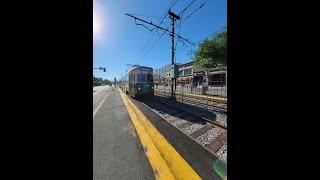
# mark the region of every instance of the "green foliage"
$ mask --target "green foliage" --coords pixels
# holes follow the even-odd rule
[[[202,68],[206,69],[215,68],[221,66],[225,66],[227,63],[227,31],[225,28],[224,30],[215,34],[210,38],[208,38],[202,41],[199,45],[197,50],[193,52],[194,60],[196,64],[197,65]]]
[[[93,86],[107,85],[111,85],[112,84],[110,80],[106,79],[103,80],[102,78],[93,77]]]
[[[105,78],[104,83],[107,85],[111,85],[112,83],[110,80],[106,79]]]

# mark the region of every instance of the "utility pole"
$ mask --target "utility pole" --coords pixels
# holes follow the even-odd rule
[[[175,73],[175,68],[174,64],[175,66],[174,59],[174,50],[175,52],[174,46],[174,42],[175,26],[175,22],[177,19],[180,20],[180,17],[169,10],[169,12],[168,13],[171,19],[172,25],[172,30],[170,35],[171,37],[171,64],[173,69],[173,73]],[[176,88],[176,77],[174,76],[175,77],[171,79],[171,98],[174,99],[175,99],[175,95],[174,91]],[[175,85],[175,89],[174,87]]]
[[[195,46],[195,44],[189,41],[178,34],[177,34],[173,31],[175,30],[174,25],[176,20],[180,20],[180,16],[177,15],[169,10],[169,12],[168,13],[171,19],[172,23],[172,29],[171,31],[165,28],[164,28],[152,23],[153,22],[148,22],[140,18],[133,16],[132,14],[126,13],[124,14],[132,18],[134,18],[136,25],[141,25],[143,24],[137,24],[137,20],[155,27],[164,31],[170,33],[171,39],[171,63],[173,70],[171,73],[173,73],[171,80],[171,98],[174,99],[175,99],[174,94],[175,94],[173,90],[173,83],[175,82],[176,85],[175,71],[174,56],[174,37],[176,37],[191,44]],[[143,26],[150,30],[150,29],[143,25]]]

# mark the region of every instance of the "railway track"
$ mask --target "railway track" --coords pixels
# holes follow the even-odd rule
[[[168,122],[180,131],[195,141],[206,149],[211,153],[220,158],[224,153],[227,153],[227,130],[224,126],[219,126],[211,122],[203,120],[204,119],[194,116],[190,115],[187,111],[184,111],[167,105],[159,101],[154,98],[150,100],[143,100],[142,103],[152,111]]]
[[[221,100],[218,98],[214,98],[210,96],[202,96],[194,94],[187,94],[179,93],[175,93],[175,96],[177,100],[185,103],[203,108],[208,108],[206,109],[218,112],[217,111],[225,113],[227,112],[227,103],[225,100]],[[170,97],[171,96],[171,92],[154,90],[154,92],[156,96],[166,97]]]

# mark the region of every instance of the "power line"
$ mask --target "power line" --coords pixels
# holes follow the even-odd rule
[[[152,18],[160,19],[163,17],[156,16],[144,15],[138,14],[134,14],[132,15],[145,17]]]
[[[153,26],[157,28],[165,31],[166,32],[172,33],[174,37],[177,37],[193,45],[195,45],[195,44],[184,38],[178,34],[174,33],[171,31],[162,27],[152,23],[153,22],[148,22],[144,20],[134,16],[128,13],[126,13],[124,14],[135,19],[141,21],[145,23]]]
[[[192,0],[192,2],[187,5],[179,14],[179,16],[181,16],[183,12],[184,13],[195,1],[196,0]]]
[[[136,64],[146,56],[146,54],[148,54],[159,41],[166,33],[166,32],[165,30],[162,34],[158,35],[160,36],[151,47],[151,48],[148,49],[146,53],[144,53],[147,48],[149,45],[154,36],[155,32],[154,30],[152,36],[150,36],[150,37],[145,45],[141,51],[140,55],[139,55],[141,58],[140,57]],[[167,25],[166,27],[168,28]]]
[[[159,36],[159,38],[154,42],[156,43],[152,43],[154,44],[142,55],[144,56],[140,56],[142,57],[137,61],[136,65],[137,64],[151,51],[160,40],[167,32],[165,31],[164,33]]]
[[[183,22],[179,21],[179,25],[177,25],[178,27],[178,31],[180,35],[181,26],[181,23]],[[176,50],[177,47],[178,41],[176,41],[175,48]]]
[[[202,8],[208,1],[208,0],[207,1],[203,3],[195,10],[187,16],[184,20],[188,20],[186,19],[190,18],[190,16],[191,16],[196,12]]]
[[[164,13],[163,13],[161,17],[164,16],[159,25],[161,25],[163,21],[167,15],[168,10],[172,8],[177,1],[178,0],[173,1],[175,0],[172,0],[169,4],[168,6]],[[174,4],[170,5],[172,2]]]
[[[179,33],[180,35],[181,31],[181,28],[183,16],[183,14],[195,1],[196,0],[192,0],[179,14],[178,16],[182,17],[181,18],[179,22],[179,25],[177,25]],[[183,43],[184,46],[188,46],[184,43],[186,42],[183,42],[179,37],[176,43],[175,48],[177,48],[178,41],[182,43]]]
[[[135,21],[138,20],[145,23],[153,26],[164,31],[164,32],[156,41],[149,50],[145,53],[143,55],[138,61],[139,61],[145,57],[153,48],[158,42],[165,33],[169,33],[172,34],[173,37],[178,37],[180,41],[181,39],[189,43],[194,45],[195,44],[191,42],[181,36],[180,35],[173,32],[167,29],[152,23],[153,22],[148,22],[144,20],[134,16],[132,14],[126,13],[126,15],[135,19]],[[180,20],[180,17],[176,17],[179,18]],[[174,45],[177,46],[177,45],[178,44]],[[170,10],[169,13],[170,15]],[[138,25],[140,25],[139,23]],[[181,23],[180,24],[181,26]]]
[[[161,16],[157,24],[160,26],[165,18],[166,18],[167,14],[167,12],[171,7],[172,9],[173,5],[178,1],[176,0],[172,0],[167,7],[164,12]],[[150,42],[153,38],[155,33],[155,31],[153,31],[150,37],[145,45],[141,51],[140,55],[141,54],[143,54],[143,53],[148,46],[149,46]],[[156,29],[158,35],[162,37],[166,32],[162,33],[164,34],[159,34],[158,29]],[[156,43],[152,46],[151,50],[153,48]],[[157,42],[158,42],[160,38],[156,41]],[[145,56],[144,54],[143,58]]]
[[[169,3],[169,5],[168,6],[165,11],[162,15],[161,17],[164,16],[161,20],[161,21],[158,25],[158,26],[162,25],[162,24],[164,20],[167,16],[167,14],[168,10],[169,10],[174,6],[177,1],[178,0],[176,0],[173,2],[173,0]],[[158,28],[157,31],[157,32],[159,36]],[[172,3],[174,4],[170,5]]]
[[[151,29],[144,25],[145,24],[140,24],[136,22],[136,18],[135,20],[135,24],[138,25],[140,25],[144,27],[150,31],[153,31],[155,29]]]
[[[150,49],[139,59],[139,61],[143,59],[155,46],[164,35],[165,33],[160,36],[159,37],[151,47],[152,48],[148,48]]]

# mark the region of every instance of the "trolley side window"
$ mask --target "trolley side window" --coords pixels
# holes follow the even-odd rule
[[[143,83],[147,82],[147,79],[146,74],[137,74],[137,82],[139,83]]]
[[[135,79],[134,74],[129,74],[129,83],[131,84],[135,82],[134,79],[134,77]]]
[[[153,75],[151,74],[147,74],[147,82],[151,82],[152,84],[153,80]]]

